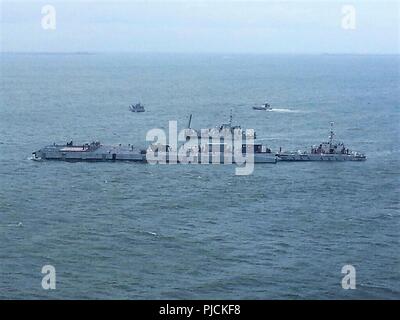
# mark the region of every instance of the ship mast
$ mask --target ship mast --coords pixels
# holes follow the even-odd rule
[[[331,128],[329,138],[330,147],[332,145],[333,139],[335,134],[333,130],[333,128],[334,122],[330,122]]]
[[[233,118],[232,113],[232,109],[230,109],[230,119],[229,124],[231,128],[232,125],[232,120]]]
[[[188,125],[188,129],[192,129],[191,128],[192,114],[190,114]]]

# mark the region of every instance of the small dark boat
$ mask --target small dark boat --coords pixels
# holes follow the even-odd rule
[[[133,104],[129,106],[130,111],[133,112],[145,112],[144,106],[139,103],[135,104]]]

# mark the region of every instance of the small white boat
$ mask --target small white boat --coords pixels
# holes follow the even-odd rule
[[[270,104],[266,103],[260,106],[253,106],[253,110],[264,110],[262,111],[272,110],[272,106],[271,108]]]

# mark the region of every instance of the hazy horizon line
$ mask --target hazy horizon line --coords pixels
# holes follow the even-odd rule
[[[295,53],[291,52],[229,52],[214,51],[216,52],[198,51],[200,52],[190,51],[124,51],[84,51],[86,50],[78,51],[12,51],[1,51],[0,49],[0,54],[55,54],[53,55],[62,54],[80,55],[103,54],[182,54],[213,55],[400,55],[400,52],[375,53],[353,52],[299,52]]]

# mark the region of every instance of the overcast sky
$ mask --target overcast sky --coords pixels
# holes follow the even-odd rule
[[[395,53],[400,54],[399,23],[400,10],[398,1],[290,1],[217,1],[104,1],[87,0],[59,1],[55,0],[39,1],[1,0],[1,51],[44,52],[74,52],[78,51],[99,52],[197,52],[254,53]],[[45,30],[42,26],[42,7],[48,4],[53,5],[56,11],[56,30]],[[355,12],[355,28],[346,29],[342,26],[344,15],[342,11],[343,5],[353,5]]]

